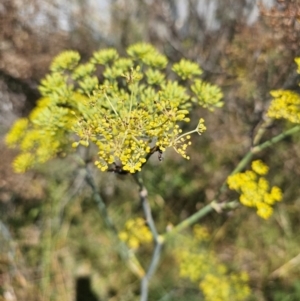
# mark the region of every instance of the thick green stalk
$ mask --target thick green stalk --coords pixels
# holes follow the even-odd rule
[[[171,237],[175,234],[189,227],[199,220],[207,215],[214,210],[218,211],[222,211],[224,209],[233,209],[238,206],[238,202],[237,201],[233,201],[228,203],[218,203],[214,200],[188,218],[184,220],[181,222],[170,231],[168,232],[163,236],[165,240],[169,239]]]

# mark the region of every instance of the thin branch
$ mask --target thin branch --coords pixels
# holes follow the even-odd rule
[[[86,170],[86,178],[85,178],[87,183],[92,189],[93,193],[93,197],[100,211],[101,215],[102,216],[107,227],[108,228],[114,232],[116,234],[118,233],[117,230],[109,216],[107,210],[106,211],[106,206],[100,194],[98,193],[96,185],[93,177],[90,170],[89,169],[87,165]]]
[[[160,242],[158,241],[155,246],[151,261],[147,272],[145,276],[142,278],[141,285],[141,301],[147,301],[148,299],[148,293],[149,281],[153,275],[154,274],[159,262],[161,251],[163,243],[162,241]]]
[[[134,177],[136,181],[139,186],[139,192],[141,204],[143,208],[144,213],[146,218],[146,221],[151,231],[155,241],[155,243],[158,239],[158,235],[154,221],[152,215],[150,206],[147,198],[148,194],[146,187],[144,185],[143,180],[140,173],[136,173],[135,172]]]
[[[130,251],[125,243],[119,240],[118,233],[117,229],[110,218],[107,211],[106,206],[101,196],[98,191],[93,177],[87,165],[86,167],[86,181],[88,185],[92,188],[93,193],[93,197],[98,206],[101,215],[104,220],[106,226],[112,233],[120,256],[127,264],[130,270],[136,275],[140,278],[145,277],[145,272],[138,260],[132,251]]]
[[[148,201],[147,197],[148,193],[140,173],[137,173],[133,175],[139,187],[140,199],[146,219],[146,221],[149,227],[154,239],[155,246],[150,264],[146,273],[141,282],[141,301],[147,301],[148,297],[148,293],[149,281],[155,272],[158,265],[162,248],[163,242],[162,237],[158,234],[153,218],[151,211],[151,208]]]
[[[214,200],[208,204],[204,207],[186,219],[181,222],[176,226],[164,235],[164,239],[168,239],[175,234],[189,227],[199,220],[207,215],[211,212],[215,210],[215,211],[220,212],[223,210],[228,209],[233,209],[237,207],[239,202],[235,201],[234,201],[226,203],[218,203]]]
[[[275,120],[266,116],[264,118],[264,122],[260,125],[253,139],[253,141],[252,145],[254,146],[260,143],[260,141],[264,134],[272,125],[274,121]]]

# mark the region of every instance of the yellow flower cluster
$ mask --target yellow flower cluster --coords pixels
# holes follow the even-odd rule
[[[300,95],[294,91],[286,90],[275,90],[270,92],[270,93],[274,99],[272,101],[268,110],[267,115],[272,118],[280,119],[281,118],[286,119],[293,123],[300,123]],[[300,74],[300,58],[296,58],[295,61],[298,66],[297,72]]]
[[[38,163],[44,162],[59,153],[71,151],[65,147],[71,145],[75,148],[80,145],[87,147],[92,143],[98,147],[98,157],[95,161],[96,166],[102,171],[108,170],[128,173],[134,173],[139,171],[153,153],[157,151],[162,152],[171,147],[184,158],[190,159],[186,152],[188,147],[191,143],[191,134],[196,132],[200,134],[207,130],[201,117],[197,128],[187,133],[182,133],[181,124],[190,122],[189,115],[194,101],[212,111],[215,107],[220,107],[222,94],[218,87],[211,85],[199,84],[198,77],[202,72],[198,65],[185,59],[167,69],[168,60],[151,45],[143,43],[139,43],[129,47],[127,51],[128,57],[120,57],[117,51],[113,48],[96,51],[88,62],[80,65],[80,57],[78,53],[73,51],[66,51],[57,56],[53,61],[50,68],[51,72],[42,80],[39,88],[43,97],[38,102],[37,106],[28,118],[16,123],[6,137],[7,144],[13,147],[20,146],[21,154],[15,161],[15,166],[18,165],[17,171],[22,172]],[[189,79],[185,86],[179,85],[178,77],[182,81]],[[170,69],[177,75],[167,76]],[[100,79],[95,75],[102,72]]]
[[[200,242],[204,241],[208,241],[210,239],[210,235],[207,228],[204,227],[199,225],[195,225],[193,228],[193,233],[195,240]]]
[[[145,220],[141,218],[137,218],[135,219],[131,219],[126,222],[125,227],[123,231],[119,232],[119,238],[123,241],[132,249],[137,249],[140,245],[145,244],[151,242],[153,238],[151,233],[145,222]]]
[[[286,90],[275,90],[277,91],[272,91],[270,92],[271,94],[274,98],[271,103],[269,108],[267,114],[269,117],[279,119],[281,118],[286,119],[293,123],[300,123],[300,95],[297,93],[292,91]]]
[[[181,277],[188,278],[193,282],[198,283],[206,301],[229,301],[233,300],[238,301],[244,301],[250,294],[250,289],[248,285],[248,275],[245,273],[229,273],[228,270],[224,264],[220,263],[215,253],[207,248],[207,244],[209,243],[210,235],[206,228],[196,225],[193,230],[194,233],[193,238],[187,237],[183,238],[182,244],[176,251],[176,256],[179,263]]]
[[[184,59],[182,59],[179,63],[175,64],[174,65],[172,69],[175,72],[184,80],[189,79],[187,78],[192,78],[192,76],[197,75],[201,75],[202,73],[202,71],[197,64]]]
[[[6,141],[7,145],[12,146],[16,146],[18,143],[20,139],[21,136],[22,138],[25,134],[28,127],[28,123],[29,123],[27,118],[20,118],[20,119],[16,121],[13,127],[10,131],[8,135],[6,137]]]
[[[68,109],[62,107],[54,106],[49,107],[50,100],[47,98],[40,98],[36,107],[31,113],[28,119],[26,118],[22,118],[16,121],[14,125],[6,137],[6,142],[8,146],[13,147],[19,146],[21,153],[16,158],[13,163],[14,170],[20,173],[24,172],[36,164],[42,164],[54,157],[58,154],[65,155],[65,151],[69,143],[68,139],[64,139],[65,135],[69,131],[75,119]]]
[[[272,207],[274,203],[282,200],[282,192],[280,188],[276,186],[270,187],[269,183],[263,175],[266,175],[268,172],[268,166],[264,164],[261,160],[256,160],[252,162],[252,170],[249,170],[242,173],[238,173],[228,177],[227,182],[229,188],[236,191],[240,193],[240,197],[239,199],[242,204],[249,207],[255,207],[257,210],[257,214],[264,219],[268,219],[272,215],[273,211]]]
[[[207,274],[201,282],[200,287],[202,291],[205,296],[205,301],[217,301],[236,300],[234,301],[245,300],[250,294],[250,290],[247,284],[248,280],[248,276],[246,273],[242,273],[238,275],[235,274],[233,275],[220,274],[222,275]]]

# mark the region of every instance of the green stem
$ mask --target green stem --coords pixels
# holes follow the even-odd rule
[[[254,154],[258,153],[264,149],[271,146],[287,137],[292,135],[300,131],[300,125],[298,125],[278,135],[263,143],[252,148],[252,153]]]
[[[175,142],[176,141],[177,141],[181,138],[183,137],[194,133],[197,132],[198,128],[197,126],[197,128],[191,131],[185,133],[176,138]]]
[[[252,159],[252,158],[254,154],[251,149],[241,160],[235,168],[230,174],[231,175],[233,175],[243,170]]]
[[[106,206],[100,195],[97,190],[96,185],[93,178],[90,170],[86,166],[86,181],[87,183],[91,188],[93,192],[93,196],[96,203],[100,211],[102,217],[108,229],[109,229],[115,233],[117,235],[118,232],[110,218],[107,211]]]
[[[135,96],[135,92],[137,89],[137,84],[134,84],[134,87],[132,87],[130,99],[130,105],[128,117],[128,125],[130,125],[131,113],[132,112],[133,100]]]
[[[90,171],[86,165],[86,182],[91,188],[93,192],[93,196],[96,203],[99,209],[101,215],[104,220],[105,224],[113,235],[115,245],[116,244],[120,257],[125,261],[132,272],[140,278],[144,277],[145,273],[138,260],[132,252],[128,248],[126,244],[118,238],[118,232],[115,226],[109,216],[107,210],[105,203],[103,201],[101,196],[98,191],[93,177]]]
[[[116,116],[117,116],[122,120],[118,113],[117,112],[115,108],[111,102],[109,98],[105,92],[104,95],[110,105]]]
[[[259,145],[253,147],[241,160],[236,167],[230,174],[229,176],[237,173],[243,170],[249,163],[252,159],[254,155],[267,148],[279,142],[285,138],[296,133],[300,131],[300,125],[298,125],[294,127],[270,139]],[[226,180],[222,185],[217,196],[218,199],[219,195],[225,191],[227,187]]]
[[[253,144],[254,146],[258,144],[259,144],[260,141],[267,129],[271,126],[274,121],[274,119],[267,117],[265,117],[265,120],[258,129],[256,134],[254,138],[253,139]]]
[[[143,182],[143,180],[140,173],[138,172],[134,174],[133,175],[133,176],[137,183],[139,187],[140,194],[140,198],[143,209],[146,219],[146,221],[151,231],[154,238],[155,242],[157,241],[159,236],[157,232],[156,228],[152,215],[151,210],[147,197],[148,193],[146,188]]]
[[[169,232],[164,235],[164,238],[167,239],[171,236],[178,232],[179,232],[195,223],[195,222],[199,220],[214,210],[212,203],[208,204],[204,207],[191,216],[181,222],[176,226]]]
[[[226,203],[219,203],[218,204],[216,200],[214,200],[208,204],[188,218],[184,220],[176,226],[170,231],[166,233],[163,237],[166,240],[173,236],[175,234],[189,227],[199,220],[207,215],[214,210],[217,211],[221,211],[225,209],[233,209],[237,207],[239,202],[235,201],[234,201]]]
[[[159,262],[162,248],[163,244],[163,239],[158,233],[154,221],[151,211],[151,208],[148,201],[147,197],[148,193],[140,173],[135,173],[133,175],[139,187],[140,194],[140,198],[143,209],[146,219],[148,225],[153,236],[155,245],[151,260],[146,273],[142,279],[141,284],[141,297],[140,301],[148,301],[148,292],[149,282],[156,270]]]
[[[199,220],[208,214],[215,209],[218,211],[218,209],[230,209],[234,208],[238,205],[238,201],[234,201],[227,203],[218,203],[214,200],[188,218],[183,221],[176,226],[169,232],[164,235],[164,238],[167,239],[173,235],[173,234],[183,230]],[[254,154],[258,153],[264,149],[273,145],[279,142],[288,136],[292,135],[300,131],[300,124],[278,135],[263,143],[252,148],[241,160],[236,167],[231,173],[230,176],[237,173],[244,169],[251,160],[253,158]],[[219,190],[218,195],[217,193],[216,199],[218,199],[221,193],[227,189],[227,185],[225,181]]]

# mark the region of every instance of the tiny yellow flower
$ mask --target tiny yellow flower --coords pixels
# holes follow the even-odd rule
[[[273,211],[272,207],[265,203],[259,203],[257,206],[257,215],[258,215],[263,218],[266,219],[267,219],[272,215]]]
[[[125,224],[125,229],[120,232],[119,233],[119,238],[123,241],[132,249],[137,249],[140,245],[145,244],[151,242],[153,238],[151,232],[147,226],[144,219],[140,218],[135,218],[137,219],[129,219]]]
[[[260,160],[256,160],[252,162],[251,166],[253,171],[257,173],[259,175],[266,175],[268,173],[269,167]]]
[[[208,240],[210,236],[208,232],[207,228],[204,227],[199,225],[195,225],[193,228],[194,237],[198,240],[201,241],[206,241]]]
[[[281,201],[282,199],[282,192],[280,188],[276,186],[274,186],[273,188],[272,186],[271,193],[272,197],[277,201]]]

